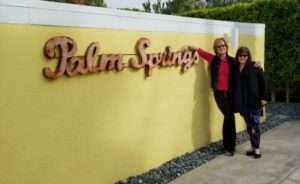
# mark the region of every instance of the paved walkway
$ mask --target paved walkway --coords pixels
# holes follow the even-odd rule
[[[245,155],[245,153],[250,147],[249,141],[237,147],[237,150],[234,157],[230,157],[223,155],[219,156],[205,164],[182,176],[169,183],[170,184],[300,184],[300,121],[289,121],[291,122],[286,122],[278,126],[263,134],[261,138],[261,149],[262,157],[259,159],[254,159]]]

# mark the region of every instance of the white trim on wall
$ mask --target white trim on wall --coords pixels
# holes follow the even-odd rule
[[[191,33],[199,33],[218,34],[231,33],[233,29],[238,29],[239,34],[256,35],[265,35],[265,24],[240,23],[236,22],[222,21],[183,17],[148,13],[137,12],[95,7],[69,4],[52,2],[37,0],[0,0],[0,23],[19,24],[44,25],[59,26],[66,26],[81,27],[96,28],[119,29],[124,30],[143,31],[166,32]]]

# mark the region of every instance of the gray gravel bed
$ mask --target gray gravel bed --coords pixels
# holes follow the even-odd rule
[[[210,144],[204,147],[198,149],[194,151],[175,158],[163,164],[157,168],[152,169],[147,172],[137,176],[131,176],[125,181],[119,181],[114,184],[165,184],[186,173],[192,170],[213,159],[217,156],[223,153],[222,141],[218,141]],[[288,104],[284,103],[269,103],[266,109],[267,113],[267,118],[265,122],[261,124],[261,132],[263,133],[269,130],[286,121],[300,120],[300,103],[292,103]],[[242,131],[237,134],[237,145],[241,144],[249,140],[248,135],[246,131]]]

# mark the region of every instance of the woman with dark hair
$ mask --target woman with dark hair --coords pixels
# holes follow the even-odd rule
[[[242,45],[237,51],[235,60],[236,59],[238,67],[234,74],[234,84],[235,88],[234,103],[234,108],[235,112],[239,112],[244,119],[246,123],[247,127],[247,131],[250,137],[251,149],[246,152],[246,155],[250,156],[254,156],[254,158],[261,158],[260,145],[260,115],[262,111],[262,107],[267,104],[266,97],[266,84],[264,74],[262,69],[254,66],[255,62],[252,61],[251,53],[248,47]]]
[[[234,69],[236,66],[234,63],[234,58],[228,55],[228,45],[224,38],[218,38],[214,40],[213,47],[215,54],[212,54],[200,48],[192,46],[188,46],[187,50],[197,50],[198,54],[208,62],[210,66],[211,70],[211,88],[213,89],[214,95],[215,100],[218,107],[224,116],[223,123],[222,133],[223,137],[223,145],[225,150],[225,154],[229,156],[233,156],[234,154],[236,143],[236,133],[235,120],[233,106],[232,74]]]

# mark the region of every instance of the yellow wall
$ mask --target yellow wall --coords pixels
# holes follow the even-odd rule
[[[162,52],[167,45],[173,46],[173,50],[177,50],[182,46],[188,44],[200,46],[205,49],[211,51],[212,40],[221,35],[145,32],[99,29],[24,25],[0,24],[0,139],[0,184],[107,184],[126,179],[128,176],[142,173],[186,152],[190,152],[213,141],[221,139],[222,116],[216,106],[209,86],[210,80],[206,61],[201,59],[199,64],[191,68],[185,73],[181,75],[179,67],[165,68],[155,68],[151,77],[145,78],[143,69],[137,70],[126,68],[120,72],[108,72],[78,76],[70,78],[65,76],[55,81],[48,81],[42,74],[42,68],[49,66],[53,69],[56,64],[56,60],[48,61],[43,54],[43,46],[48,39],[57,36],[67,36],[73,38],[79,47],[76,55],[83,55],[88,45],[94,41],[100,41],[100,54],[114,53],[129,54],[135,53],[134,47],[137,40],[142,37],[148,37],[152,43],[147,52]],[[249,46],[256,60],[264,61],[264,36],[246,36],[240,35],[238,44]],[[242,130],[244,125],[239,116],[238,130]],[[235,50],[229,50],[233,56]]]

